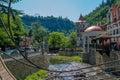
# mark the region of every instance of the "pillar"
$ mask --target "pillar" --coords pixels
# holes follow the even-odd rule
[[[83,42],[82,45],[83,49],[82,49],[84,53],[85,51],[85,43],[86,39],[85,41],[85,36],[82,37]]]
[[[90,40],[88,35],[87,37],[87,53],[91,52],[90,51]]]

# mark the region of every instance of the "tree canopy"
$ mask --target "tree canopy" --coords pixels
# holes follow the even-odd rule
[[[75,27],[74,23],[67,18],[57,17],[49,16],[45,17],[41,16],[35,16],[23,15],[21,18],[25,26],[25,28],[29,28],[29,27],[31,24],[32,23],[36,21],[40,23],[41,25],[42,26],[43,26],[51,32],[53,31],[58,32],[64,32],[66,34],[70,33],[72,29],[73,30]]]
[[[51,47],[55,48],[56,47],[61,47],[64,41],[64,37],[65,38],[63,33],[57,32],[51,32],[49,35],[48,41],[48,45]]]
[[[47,33],[47,29],[40,25],[39,22],[34,22],[33,24],[32,22],[32,26],[31,24],[33,33],[34,42],[38,41],[36,42],[39,44],[43,41],[45,41],[47,36],[46,37]]]
[[[0,24],[1,22],[0,27],[0,31],[1,29],[0,36],[1,34],[0,39],[1,39],[0,42],[0,48],[1,46],[4,51],[4,48],[8,46],[12,46],[16,44],[16,43],[20,44],[18,43],[20,40],[20,36],[24,33],[24,29],[22,23],[22,22],[18,14],[16,14],[17,10],[11,8],[11,4],[14,3],[21,1],[19,0],[1,0],[0,3]],[[14,43],[13,40],[12,39],[14,39]]]

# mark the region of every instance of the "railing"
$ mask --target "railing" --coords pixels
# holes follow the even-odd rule
[[[5,60],[9,60],[11,58],[9,56],[11,56],[17,59],[22,59],[24,57],[19,53],[20,54],[16,53],[18,54],[8,54],[10,55],[8,56],[3,54],[1,54],[1,57]],[[28,57],[39,55],[42,53],[40,52],[28,52]],[[25,53],[22,54],[25,55]]]
[[[105,72],[103,72],[107,69],[113,68],[111,69],[115,68],[119,68],[118,69],[114,69],[114,70],[108,72],[113,73],[114,72],[115,73],[120,72],[120,67],[119,69],[120,65],[119,62],[120,64],[120,60],[118,59],[119,60],[114,60],[100,64],[90,66],[82,68],[74,69],[67,71],[63,70],[65,71],[53,70],[54,71],[50,70],[47,70],[51,73],[55,73],[56,74],[48,75],[48,78],[44,79],[45,80],[52,80],[50,79],[54,80],[52,79],[61,80],[65,77],[71,77],[71,75],[74,79],[72,80],[94,80],[95,79],[96,80],[96,76],[101,78],[103,77],[100,77],[102,75],[103,76],[107,73]],[[76,72],[76,74],[69,75],[65,76],[64,75],[60,75],[61,73],[65,73],[63,72]],[[90,68],[96,67],[100,67],[104,65],[108,65],[109,64],[111,65],[106,68],[101,68],[93,70]],[[93,74],[90,72],[96,72],[96,74],[90,75],[83,75],[85,74],[89,74],[87,73]],[[107,78],[103,78],[105,80],[111,79],[114,77],[105,77]],[[90,71],[86,71],[85,69],[90,69]],[[30,65],[34,68],[36,67],[34,66]],[[23,65],[29,65],[27,64],[23,63],[25,64]],[[116,64],[116,65],[113,64],[117,63]],[[41,69],[38,67],[37,67],[37,68]],[[79,73],[80,74],[77,73],[78,71]],[[80,72],[83,71],[85,72]]]

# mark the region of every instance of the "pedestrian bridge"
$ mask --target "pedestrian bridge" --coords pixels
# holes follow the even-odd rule
[[[0,57],[0,76],[1,80],[16,80],[16,79],[18,80],[22,78],[25,78],[26,76],[31,74],[39,70],[40,69],[31,67],[29,62],[24,59],[21,55],[12,55],[12,57],[4,55],[3,53]],[[32,53],[28,54],[28,59],[34,63],[41,67],[48,68],[49,63],[47,59],[48,59],[46,55],[42,55],[38,52],[36,53]],[[25,65],[26,63],[28,65]],[[23,64],[24,62],[25,64]]]

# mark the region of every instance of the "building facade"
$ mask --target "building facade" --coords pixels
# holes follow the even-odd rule
[[[76,21],[77,33],[77,46],[82,46],[83,41],[82,43],[82,37],[81,33],[85,31],[84,30],[89,26],[89,23],[84,19],[82,15],[80,15],[80,16],[77,22]]]
[[[82,44],[83,52],[88,53],[90,53],[90,49],[92,41],[92,39],[98,36],[100,36],[100,35],[105,33],[105,31],[99,26],[91,26],[87,28],[83,31],[85,32],[80,33],[82,34],[82,41],[83,43]]]
[[[120,35],[120,5],[118,6],[119,5],[115,5],[112,7],[113,8],[109,10],[107,14],[107,28],[106,29],[107,35],[118,36]],[[112,42],[114,42],[118,41],[117,37],[116,39],[112,39]]]
[[[88,53],[90,52],[91,39],[98,36],[105,33],[104,32],[104,31],[101,26],[89,26],[89,23],[84,19],[82,15],[80,15],[80,16],[77,22],[76,21],[77,31],[77,46],[81,47],[83,52]]]

